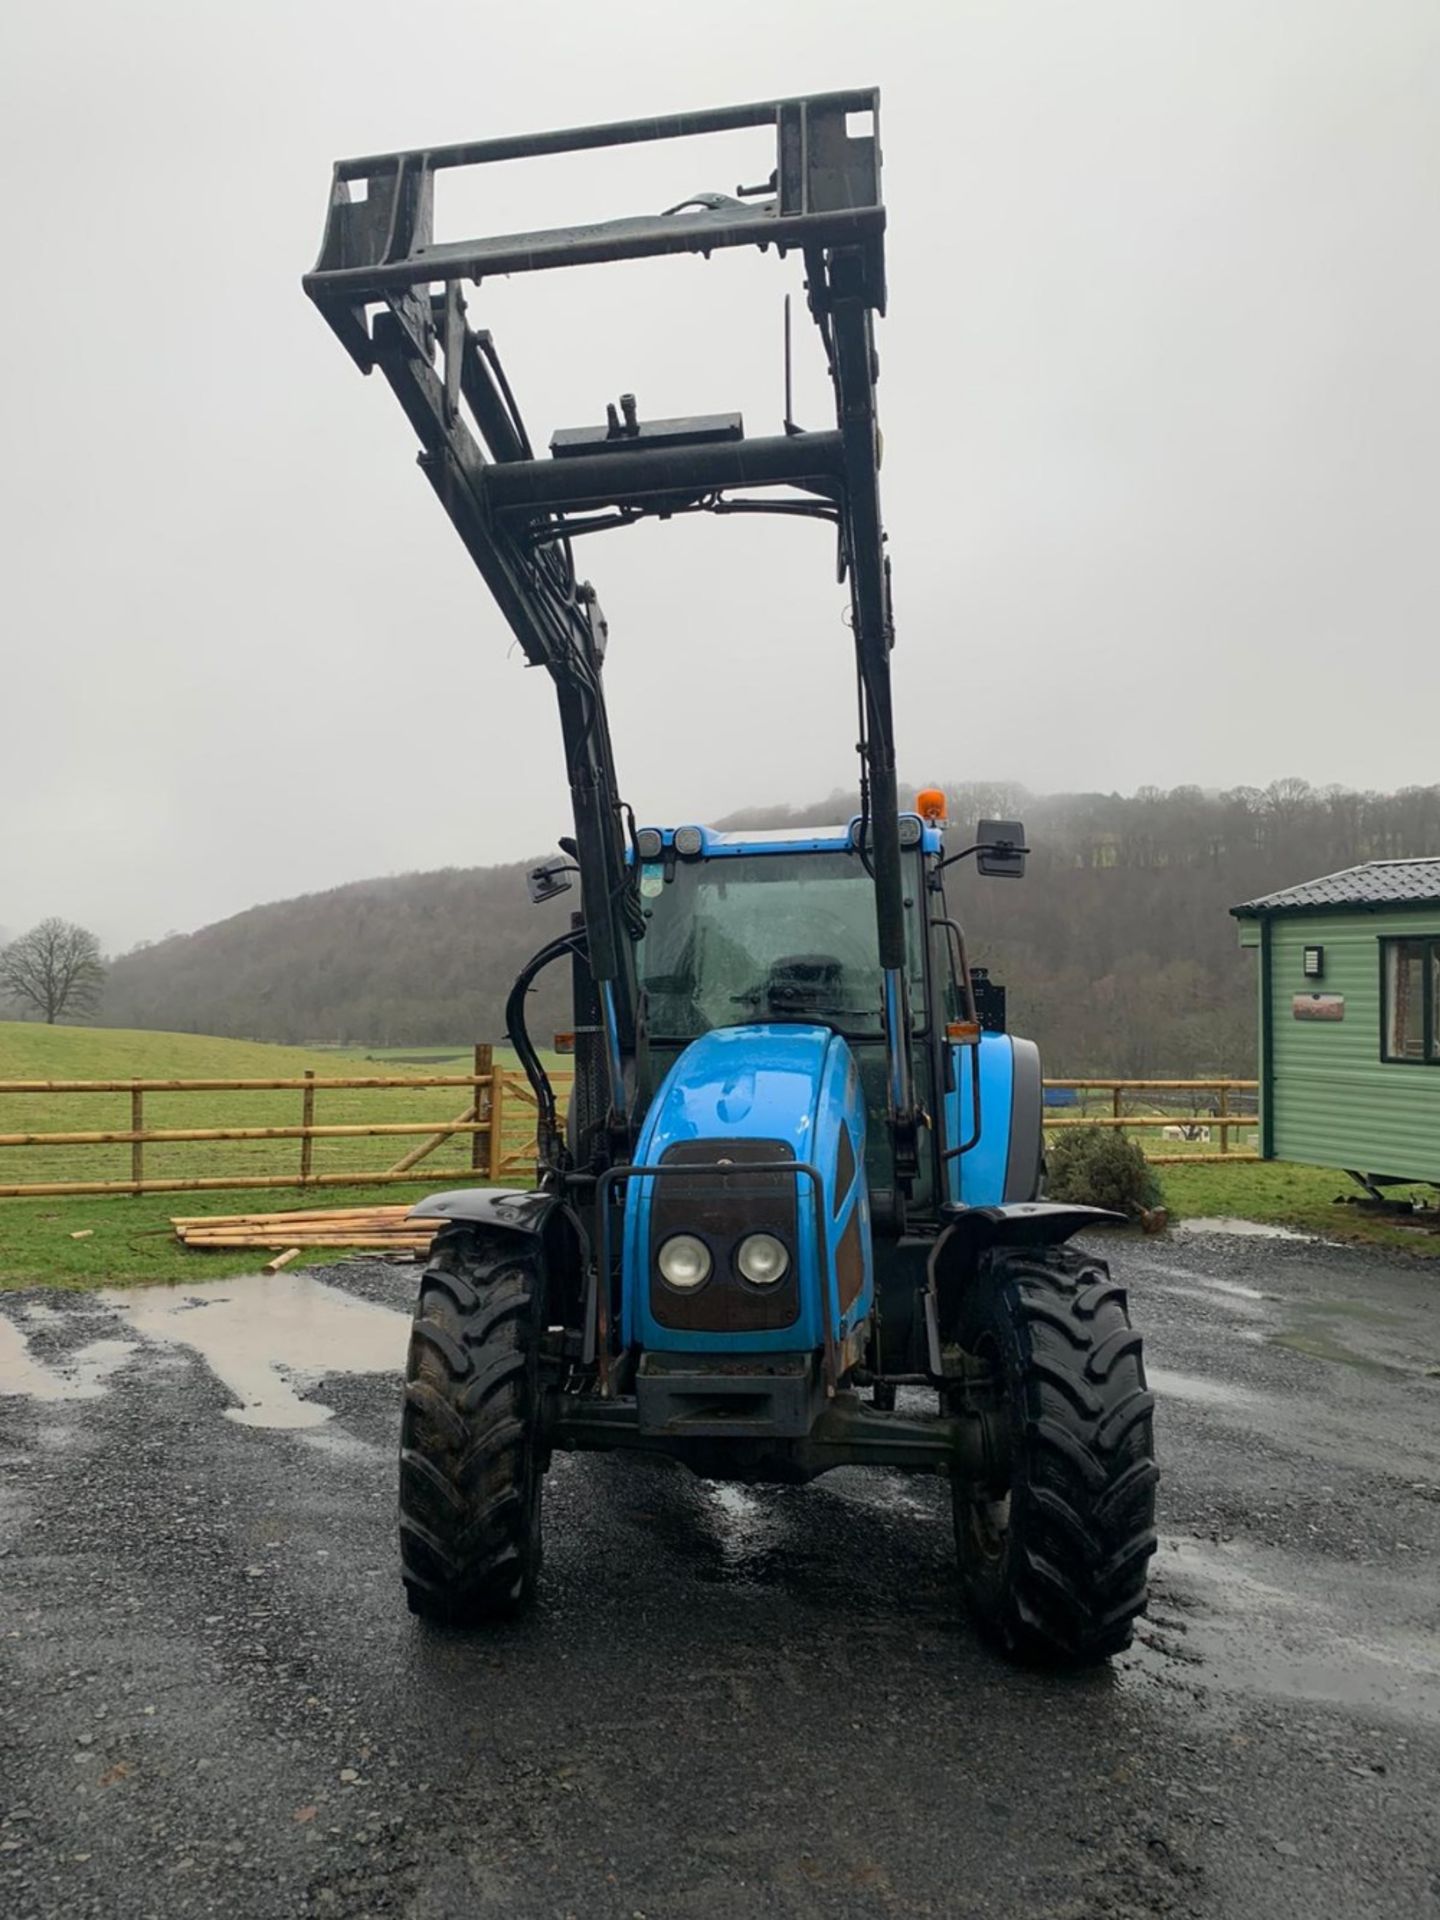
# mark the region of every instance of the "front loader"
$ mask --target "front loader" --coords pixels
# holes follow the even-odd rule
[[[1145,1602],[1155,1486],[1151,1397],[1123,1291],[1072,1236],[1112,1216],[1043,1201],[1040,1062],[1034,1045],[1005,1031],[996,991],[971,969],[946,893],[947,870],[966,857],[995,877],[1020,877],[1026,850],[1018,822],[982,822],[971,844],[946,852],[942,793],[899,805],[890,673],[894,631],[878,479],[876,322],[886,308],[877,93],[855,91],[343,161],[336,166],[322,252],[304,287],[357,363],[391,385],[421,443],[420,464],[526,656],[555,684],[575,832],[529,879],[536,900],[579,883],[581,911],[521,969],[506,1021],[538,1106],[536,1185],[432,1194],[414,1212],[443,1220],[420,1285],[407,1369],[400,1452],[400,1561],[411,1609],[432,1620],[480,1624],[526,1609],[540,1579],[543,1476],[556,1449],[659,1453],[714,1479],[800,1483],[839,1465],[940,1474],[952,1489],[960,1589],[985,1633],[1013,1657],[1076,1665],[1124,1649]],[[827,522],[849,592],[861,721],[860,812],[826,830],[722,833],[696,823],[641,826],[619,791],[602,688],[608,631],[593,588],[575,573],[574,541],[642,519],[760,511]],[[488,332],[473,326],[461,286],[495,276],[743,246],[796,257],[834,391],[834,426],[751,437],[738,414],[645,420],[627,392],[597,425],[559,430],[537,457]],[[596,224],[456,242],[433,235],[434,186],[441,171],[650,142],[665,182],[690,136],[750,128],[773,137],[773,170],[763,185]],[[563,1113],[525,1021],[531,984],[552,964],[570,970],[575,1086]]]

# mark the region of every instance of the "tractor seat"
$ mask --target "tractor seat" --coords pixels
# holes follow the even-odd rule
[[[838,959],[828,954],[808,953],[782,957],[772,962],[766,978],[765,999],[773,1017],[792,1018],[832,1015],[839,1009],[844,989],[844,967]]]

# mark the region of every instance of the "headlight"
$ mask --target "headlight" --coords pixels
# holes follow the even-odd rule
[[[784,1243],[769,1233],[756,1233],[748,1236],[740,1243],[735,1256],[737,1266],[743,1278],[754,1286],[766,1287],[776,1284],[784,1278],[789,1266],[789,1255]]]
[[[700,827],[692,825],[686,825],[676,829],[673,838],[674,847],[677,854],[685,858],[692,858],[700,854],[704,847],[704,837]]]
[[[657,1262],[661,1275],[667,1284],[679,1291],[688,1292],[699,1288],[709,1278],[713,1265],[709,1249],[702,1240],[690,1234],[677,1234],[668,1239],[659,1249]]]

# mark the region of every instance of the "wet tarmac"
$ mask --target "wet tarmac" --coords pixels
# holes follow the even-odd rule
[[[567,1916],[1009,1916],[1053,1920],[1440,1915],[1440,1280],[1436,1266],[1301,1242],[1206,1232],[1108,1244],[1151,1354],[1165,1476],[1152,1606],[1131,1656],[1069,1680],[1011,1671],[981,1648],[955,1606],[948,1501],[935,1482],[843,1472],[799,1490],[714,1486],[664,1466],[619,1458],[560,1458],[547,1486],[544,1604],[528,1622],[478,1639],[433,1632],[405,1614],[395,1569],[393,1456],[398,1380],[415,1271],[362,1260],[318,1273],[99,1295],[0,1296],[0,1911],[9,1916]]]

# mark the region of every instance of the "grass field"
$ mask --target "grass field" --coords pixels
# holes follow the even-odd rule
[[[1211,1163],[1193,1166],[1169,1165],[1159,1169],[1166,1204],[1175,1219],[1196,1219],[1210,1217],[1235,1218],[1294,1228],[1331,1239],[1440,1258],[1440,1216],[1433,1212],[1417,1217],[1413,1226],[1376,1214],[1372,1209],[1348,1204],[1361,1190],[1342,1172],[1282,1162],[1223,1164]],[[1440,1196],[1434,1188],[1392,1189],[1393,1199],[1412,1198],[1440,1207]]]
[[[473,1048],[417,1044],[407,1046],[375,1047],[366,1049],[322,1048],[320,1052],[353,1059],[360,1058],[385,1071],[445,1072],[467,1070],[473,1057]],[[513,1052],[508,1048],[495,1048],[496,1056],[513,1065]]]

